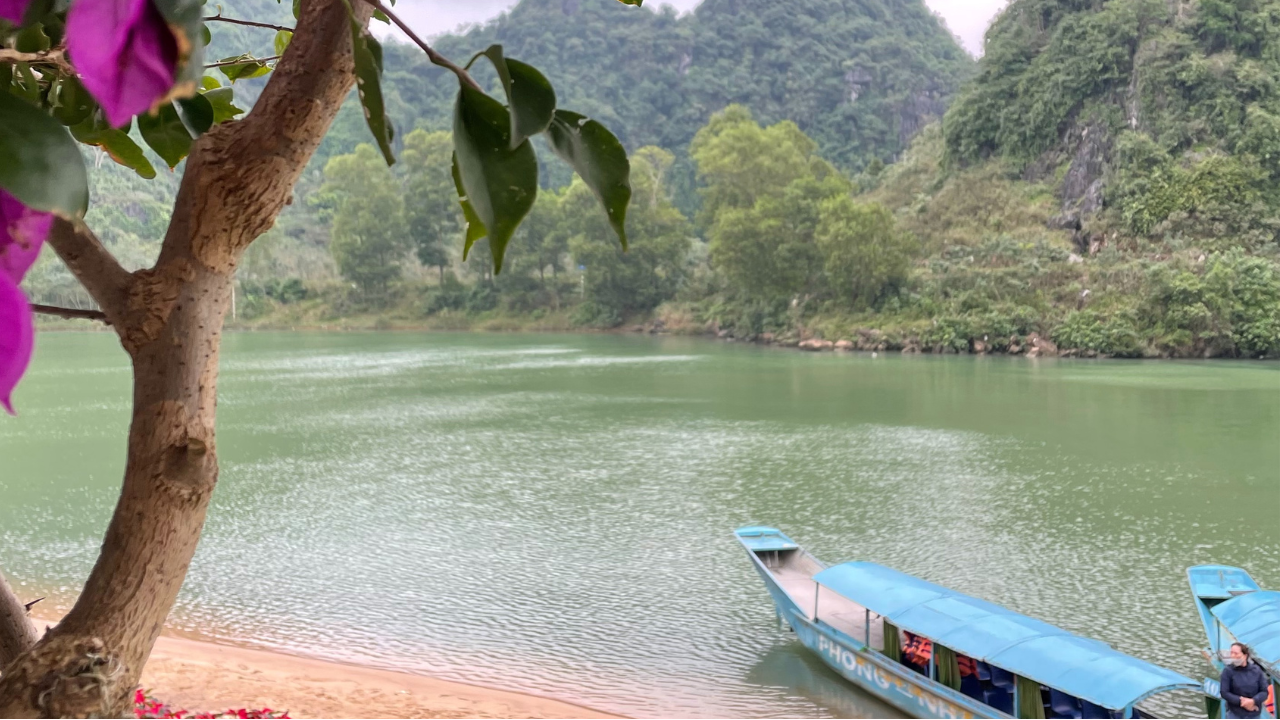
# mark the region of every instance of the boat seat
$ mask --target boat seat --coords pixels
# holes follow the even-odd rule
[[[1082,700],[1082,713],[1081,717],[1087,719],[1108,719],[1120,717],[1121,713],[1117,712],[1113,712],[1105,708],[1092,703],[1086,700]]]
[[[991,680],[992,684],[999,688],[1011,691],[1015,685],[1014,675],[1010,672],[995,666],[991,666]]]
[[[989,681],[991,678],[990,666],[986,662],[976,661],[975,663],[978,679],[982,681]]]
[[[986,691],[984,701],[988,705],[1006,714],[1013,715],[1013,697],[1011,693],[1002,688],[994,688]]]
[[[1082,708],[1080,699],[1053,688],[1049,688],[1051,717],[1056,718],[1065,718],[1077,719],[1082,717]]]
[[[976,676],[970,675],[961,678],[961,683],[960,692],[965,695],[980,701],[984,701],[984,692],[982,683]]]

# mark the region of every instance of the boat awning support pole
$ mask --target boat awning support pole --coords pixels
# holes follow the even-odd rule
[[[814,622],[816,623],[818,620],[818,602],[820,594],[821,589],[821,585],[815,582],[815,591],[814,614]]]
[[[868,607],[865,611],[865,617],[864,624],[865,636],[864,645],[870,649],[870,618],[869,620],[870,612]]]

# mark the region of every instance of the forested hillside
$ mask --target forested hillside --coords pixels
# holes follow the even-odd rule
[[[625,324],[786,343],[819,337],[867,349],[937,352],[1018,352],[1139,357],[1280,357],[1280,0],[1015,0],[993,24],[982,60],[969,60],[920,1],[894,0],[707,1],[691,16],[629,8],[610,0],[525,0],[496,21],[435,43],[456,59],[499,41],[510,55],[538,64],[572,106],[608,123],[632,151],[635,193],[628,220],[629,253],[618,251],[586,188],[555,162],[545,167],[538,202],[508,248],[507,270],[492,276],[483,241],[464,264],[448,158],[451,81],[408,46],[387,46],[388,106],[398,128],[403,161],[388,169],[370,145],[358,104],[346,106],[274,230],[252,247],[239,272],[237,322],[270,326],[396,326],[458,328],[611,328]],[[161,235],[173,176],[145,181],[99,157],[93,227],[125,257],[141,265]],[[78,302],[63,270],[48,262],[29,281],[35,296],[64,304]],[[250,42],[270,53],[272,32],[218,25],[214,46]],[[237,102],[250,106],[256,80],[237,82]]]
[[[690,15],[679,17],[666,5],[657,11],[641,10],[610,0],[522,0],[508,13],[463,35],[438,38],[435,46],[450,57],[466,58],[492,43],[502,43],[507,54],[539,66],[562,95],[561,102],[608,125],[630,149],[654,144],[683,157],[683,149],[713,113],[732,103],[744,104],[767,124],[790,118],[817,141],[824,157],[846,170],[858,170],[875,158],[889,163],[925,123],[942,115],[950,99],[974,68],[971,60],[921,0],[706,0]],[[448,130],[457,81],[429,63],[417,48],[388,46],[386,63],[400,127]],[[336,123],[325,152],[348,152],[364,138],[363,121],[354,107]]]

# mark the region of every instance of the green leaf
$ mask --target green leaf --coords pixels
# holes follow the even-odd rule
[[[210,101],[204,95],[198,94],[192,97],[176,101],[178,114],[184,125],[192,137],[198,137],[210,129],[214,123],[215,112]]]
[[[569,111],[557,110],[548,132],[552,150],[574,168],[604,207],[610,224],[617,234],[624,250],[627,246],[625,227],[626,212],[631,196],[629,161],[624,147],[610,131],[598,122]]]
[[[618,0],[623,4],[637,7],[641,7],[643,0]]]
[[[467,260],[471,248],[476,241],[486,236],[487,230],[484,224],[477,215],[467,196],[463,186],[458,164],[456,152],[451,155],[452,175],[466,224],[463,254],[463,262]]]
[[[49,100],[52,105],[52,113],[63,125],[74,126],[89,118],[97,106],[90,94],[85,90],[76,76],[68,75],[57,80],[50,92]]]
[[[395,159],[392,148],[394,129],[387,115],[381,88],[381,78],[383,69],[381,44],[353,17],[351,21],[352,40],[357,88],[368,126],[388,165],[394,165]]]
[[[52,44],[50,39],[44,31],[44,26],[40,23],[35,23],[24,28],[17,33],[14,40],[16,51],[24,53],[34,53],[49,50]]]
[[[248,54],[243,55],[226,58],[218,62],[228,62],[232,64],[222,65],[218,68],[233,84],[236,80],[255,78],[268,74],[272,69],[265,63]]]
[[[214,76],[203,76],[200,86],[202,90],[213,90],[222,87],[219,81]]]
[[[53,12],[60,12],[65,9],[57,7],[60,3],[55,2],[55,0],[32,0],[27,6],[23,14],[19,27],[27,27],[40,22]]]
[[[207,25],[203,25],[201,29],[201,45],[207,47],[211,43],[212,39],[211,32]]]
[[[274,37],[273,44],[276,55],[283,55],[290,43],[293,36],[293,32],[286,30],[279,30]]]
[[[146,179],[152,179],[158,174],[140,146],[136,144],[128,134],[127,127],[123,129],[112,128],[103,118],[99,117],[88,119],[70,129],[73,136],[82,143],[100,147],[117,163],[133,170],[140,176]]]
[[[455,108],[454,125],[454,141],[459,177],[467,199],[486,229],[495,263],[495,273],[500,272],[506,245],[517,227],[534,203],[537,191],[538,165],[532,146],[527,139],[513,150],[510,145],[511,122],[509,112],[500,102],[463,84],[460,89]]]
[[[213,124],[219,124],[233,119],[240,114],[244,114],[244,110],[234,105],[234,91],[230,86],[206,91],[203,95],[211,104],[213,111]]]
[[[390,24],[390,20],[388,16],[380,10],[375,10],[373,13],[372,18],[388,24]]]
[[[175,106],[171,103],[162,106],[155,115],[145,114],[137,116],[138,126],[144,140],[172,169],[189,153],[193,138],[180,118]]]
[[[28,206],[40,211],[55,212],[65,216],[83,216],[88,204],[87,174],[78,147],[66,129],[50,116],[7,92],[0,92],[0,186]]]
[[[39,82],[29,65],[25,63],[15,63],[14,68],[17,73],[16,95],[25,99],[34,106],[42,105]]]
[[[473,57],[467,68],[480,56],[488,58],[495,68],[504,89],[511,115],[511,148],[516,147],[528,137],[545,131],[551,122],[556,105],[556,96],[550,83],[540,71],[525,63],[504,57],[502,45],[495,44]]]
[[[295,19],[296,20],[300,18],[300,6],[301,0],[293,0],[292,5],[292,13]]]

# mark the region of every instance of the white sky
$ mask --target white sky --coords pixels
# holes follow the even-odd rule
[[[479,23],[494,17],[514,4],[516,0],[399,0],[394,10],[420,35],[424,37],[450,31],[465,23]],[[927,5],[943,17],[954,34],[960,37],[965,48],[974,55],[980,54],[983,35],[988,24],[998,11],[1006,4],[1008,0],[926,0]],[[649,0],[655,4],[670,4],[683,12],[696,7],[700,0]]]

